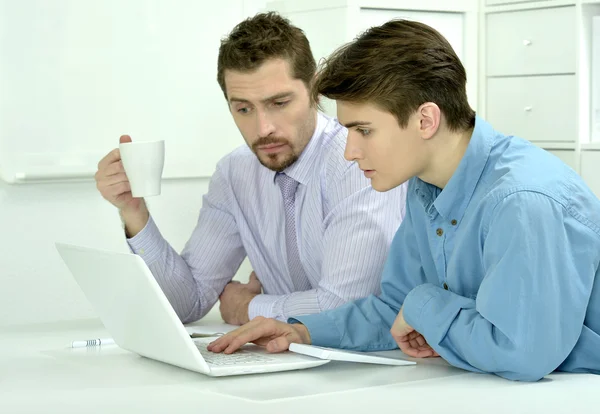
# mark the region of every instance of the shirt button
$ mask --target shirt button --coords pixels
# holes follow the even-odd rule
[[[436,234],[441,237],[443,234],[444,233],[442,229],[440,228],[439,228],[436,230]]]
[[[445,284],[444,282],[443,287],[445,290],[448,290],[448,286],[446,282]]]
[[[455,226],[457,225],[457,220],[453,219],[451,222],[452,225]]]

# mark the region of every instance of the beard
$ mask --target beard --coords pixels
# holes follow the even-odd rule
[[[271,170],[277,172],[281,172],[296,162],[306,147],[311,138],[316,126],[316,114],[308,116],[297,131],[297,136],[296,145],[293,145],[288,139],[277,136],[272,136],[262,137],[252,144],[251,148],[259,160],[262,165]],[[291,150],[291,152],[278,154],[264,154],[260,155],[259,147],[270,144],[286,144]]]
[[[298,160],[299,156],[294,150],[292,146],[288,140],[284,138],[274,137],[262,137],[252,144],[252,151],[256,154],[259,161],[262,165],[271,170],[277,172],[281,172],[293,164]],[[259,155],[259,147],[272,144],[283,144],[287,145],[292,149],[291,153],[283,154],[276,153],[274,154],[267,154]]]

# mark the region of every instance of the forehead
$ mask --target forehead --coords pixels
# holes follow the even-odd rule
[[[225,83],[228,99],[235,98],[247,100],[253,102],[257,102],[269,97],[285,92],[297,92],[306,88],[304,84],[301,80],[293,78],[291,74],[291,67],[288,61],[284,59],[272,59],[265,62],[254,71],[250,72],[243,72],[232,70],[226,70],[224,76]]]
[[[360,119],[364,119],[375,114],[380,111],[374,105],[367,103],[358,103],[339,100],[336,101],[338,118],[341,123],[347,123],[356,121]]]
[[[361,103],[339,100],[336,102],[337,106],[337,118],[342,125],[354,124],[358,125],[367,123],[374,124],[381,126],[393,125],[397,123],[396,117],[376,104],[371,102],[365,102]]]

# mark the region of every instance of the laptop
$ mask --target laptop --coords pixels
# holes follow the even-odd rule
[[[207,350],[207,346],[214,338],[193,339],[180,320],[149,269],[141,257],[131,253],[121,253],[62,243],[55,243],[57,250],[83,292],[98,314],[117,345],[124,349],[149,358],[211,376],[224,376],[296,370],[310,368],[326,364],[332,360],[390,365],[412,365],[416,363],[402,358],[389,357],[307,345],[292,344],[289,352],[270,354],[263,348],[249,344],[233,354],[217,354]]]
[[[142,258],[130,253],[120,253],[61,243],[55,243],[57,250],[83,292],[98,314],[117,345],[124,349],[145,357],[211,376],[222,376],[295,370],[320,366],[331,361],[291,352],[270,355],[263,348],[250,344],[245,346],[239,351],[229,355],[212,353],[205,348],[214,338],[192,339],[183,325]]]

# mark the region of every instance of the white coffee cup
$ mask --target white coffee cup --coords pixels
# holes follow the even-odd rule
[[[120,143],[119,148],[122,162],[131,187],[132,196],[137,198],[160,195],[161,191],[161,181],[164,164],[165,145],[163,140],[158,141],[146,142],[136,142]]]

